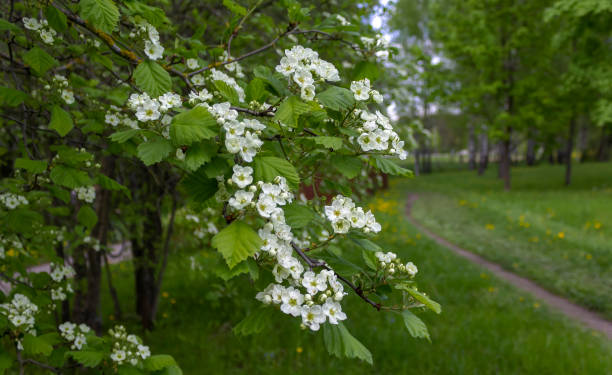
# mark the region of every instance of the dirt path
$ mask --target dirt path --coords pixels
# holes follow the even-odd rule
[[[415,194],[410,194],[406,207],[406,215],[408,220],[421,231],[437,243],[447,248],[457,254],[487,269],[498,277],[519,288],[531,294],[548,305],[557,310],[572,318],[580,321],[590,328],[601,332],[612,340],[612,323],[599,315],[564,298],[556,295],[546,290],[528,279],[517,275],[504,269],[496,263],[493,263],[446,240],[426,228],[413,217],[411,212],[413,203],[417,200],[418,196]]]

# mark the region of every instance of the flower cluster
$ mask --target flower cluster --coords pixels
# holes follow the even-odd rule
[[[29,204],[29,201],[23,196],[15,194],[9,193],[2,193],[4,194],[0,194],[0,203],[2,203],[7,209],[12,210],[16,208],[21,205],[25,205]]]
[[[34,326],[35,322],[35,316],[38,311],[38,306],[33,303],[24,295],[18,293],[13,296],[12,302],[8,303],[0,304],[0,312],[8,318],[15,328],[21,328],[26,332],[33,334],[35,334]]]
[[[224,65],[225,69],[231,72],[236,74],[236,77],[240,78],[244,78],[245,76],[243,72],[243,70],[240,64],[236,62],[231,62],[233,63],[226,64]],[[233,60],[231,56],[228,56],[227,51],[224,51],[221,55],[220,57],[221,61],[228,61]]]
[[[152,60],[157,60],[163,57],[164,47],[160,44],[159,33],[155,27],[150,24],[146,22],[141,22],[136,30],[136,33],[129,35],[133,37],[137,35],[143,37],[145,40],[144,51],[147,56]]]
[[[139,129],[138,121],[132,119],[127,115],[122,112],[122,109],[114,105],[110,105],[109,109],[105,115],[105,123],[115,127],[120,124],[127,126],[134,129]]]
[[[33,18],[24,17],[22,20],[25,28],[33,31],[37,31],[41,39],[47,44],[53,44],[54,38],[58,33],[52,28],[48,27],[48,23],[46,19],[42,19],[40,20]]]
[[[378,233],[381,229],[380,224],[376,222],[376,220],[371,210],[364,212],[363,208],[354,206],[356,205],[350,198],[339,195],[333,198],[331,205],[324,207],[325,214],[331,222],[335,233],[347,233],[352,228],[362,229],[366,233],[371,232]]]
[[[214,222],[210,221],[206,222],[206,228],[200,225],[200,219],[198,216],[191,214],[187,214],[185,217],[186,220],[198,224],[198,227],[194,230],[194,234],[197,238],[202,239],[206,236],[207,233],[213,235],[219,232]],[[213,208],[209,207],[207,210],[210,215],[213,215],[217,212]]]
[[[95,188],[92,186],[85,186],[81,187],[78,187],[74,189],[74,191],[78,199],[84,201],[88,203],[93,203],[95,199],[96,195]]]
[[[73,90],[69,89],[69,83],[66,77],[59,74],[55,74],[52,80],[53,84],[54,84],[58,87],[58,91],[61,97],[67,105],[73,104],[75,101]],[[45,88],[49,89],[51,88],[48,84]]]
[[[235,79],[229,76],[223,72],[219,70],[211,69],[211,81],[222,81],[235,90],[238,96],[239,102],[244,102],[245,98],[245,93],[243,88],[237,83]]]
[[[50,265],[51,271],[50,276],[55,283],[60,283],[65,280],[67,280],[75,276],[75,271],[71,266],[67,265],[56,265],[52,262]],[[61,301],[66,300],[67,296],[65,292],[73,293],[72,286],[67,282],[65,286],[65,291],[64,290],[64,286],[58,286],[57,288],[51,289],[51,297],[53,301]]]
[[[368,78],[363,79],[358,81],[353,81],[350,86],[350,90],[353,92],[355,100],[360,101],[366,101],[371,97],[375,102],[379,104],[383,102],[383,98],[381,94],[376,90],[370,89],[370,82]]]
[[[186,59],[186,64],[187,68],[191,70],[195,70],[199,68],[199,63],[197,59],[195,58],[190,58]]]
[[[404,149],[404,141],[401,140],[398,134],[394,131],[389,119],[379,111],[373,114],[365,110],[356,110],[355,114],[363,123],[358,129],[360,134],[356,141],[365,152],[373,150],[386,151],[397,156],[402,160],[406,159],[407,153]]]
[[[406,274],[410,277],[414,277],[418,271],[418,269],[414,263],[409,262],[404,265],[394,252],[389,252],[385,253],[381,252],[376,252],[375,255],[380,263],[380,267],[385,270],[390,274],[396,274],[396,267],[400,273]]]
[[[137,365],[140,360],[144,360],[150,356],[150,350],[148,346],[142,345],[141,339],[135,335],[127,333],[126,329],[120,325],[109,330],[109,334],[114,341],[112,351],[110,356],[111,360],[119,364],[119,365],[127,362],[133,365]]]
[[[232,109],[229,102],[215,104],[209,107],[206,103],[202,103],[217,120],[218,123],[223,126],[225,133],[225,144],[227,151],[233,154],[240,154],[241,158],[246,162],[251,162],[264,142],[259,139],[258,134],[261,130],[265,129],[265,125],[261,124],[258,120],[252,119],[247,119],[240,121],[237,120],[238,116],[238,112]]]
[[[128,107],[134,111],[138,120],[142,122],[157,120],[161,117],[161,114],[166,112],[173,108],[177,108],[183,105],[180,95],[170,92],[168,92],[156,98],[152,98],[146,93],[139,94],[133,93],[128,100]],[[109,124],[109,118],[105,119]]]
[[[58,326],[60,333],[64,339],[71,343],[71,350],[80,350],[87,344],[87,340],[85,335],[91,331],[91,328],[85,324],[77,324],[69,322],[64,322]]]
[[[314,79],[313,74],[319,77],[323,80],[336,82],[340,80],[339,73],[333,64],[323,60],[318,57],[318,53],[309,48],[305,48],[298,45],[289,50],[285,50],[285,56],[281,58],[280,63],[275,69],[285,76],[289,77],[300,87],[301,93],[301,98],[308,101],[313,100],[315,95]]]

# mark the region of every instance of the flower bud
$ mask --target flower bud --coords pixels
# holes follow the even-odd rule
[[[272,301],[272,299],[270,295],[266,295],[265,297],[264,295],[264,301],[263,299],[264,304],[270,304]]]
[[[343,299],[344,295],[342,292],[337,292],[334,296],[334,300],[337,301],[341,301]]]
[[[304,295],[304,300],[306,301],[310,301],[312,300],[312,296],[311,295],[307,293],[307,294]]]
[[[249,191],[251,192],[255,192],[257,191],[257,187],[255,185],[251,185],[250,187],[249,185]]]

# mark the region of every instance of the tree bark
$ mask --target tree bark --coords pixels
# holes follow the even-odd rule
[[[569,129],[566,147],[565,156],[565,162],[566,166],[565,171],[565,185],[569,186],[571,182],[572,164],[572,154],[576,129],[576,116],[573,114],[570,120]]]
[[[602,128],[599,146],[598,148],[597,159],[602,162],[604,161],[608,161],[610,157],[609,148],[610,139],[607,128],[608,127],[604,126]]]
[[[527,143],[526,156],[525,160],[527,166],[534,166],[536,162],[536,157],[535,153],[536,147],[536,142],[534,138],[534,133],[533,135],[534,130],[530,128],[528,131],[528,138]]]
[[[469,136],[468,137],[468,154],[469,152],[468,167],[471,171],[472,170],[476,169],[476,139],[474,127],[471,123],[468,127]]]
[[[489,143],[488,136],[486,131],[482,131],[479,138],[480,148],[480,153],[478,171],[478,175],[483,175],[488,166],[489,158]]]
[[[510,155],[511,140],[512,128],[508,127],[506,130],[506,137],[501,143],[500,168],[500,172],[501,178],[504,182],[504,190],[509,191],[511,187],[510,164],[511,164]]]

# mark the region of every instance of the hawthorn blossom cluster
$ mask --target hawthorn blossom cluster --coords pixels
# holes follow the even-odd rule
[[[0,304],[0,313],[6,316],[11,323],[15,328],[19,328],[28,333],[35,334],[34,326],[35,322],[35,316],[39,310],[37,305],[31,302],[29,298],[22,294],[16,293],[10,303]]]
[[[285,56],[281,58],[280,63],[274,68],[281,74],[291,79],[300,87],[302,99],[308,101],[313,100],[315,95],[315,80],[313,74],[323,80],[334,82],[340,81],[339,73],[333,64],[319,58],[318,53],[309,48],[304,48],[298,44],[289,50],[285,50]]]
[[[75,276],[75,272],[73,268],[68,265],[56,265],[51,262],[50,267],[51,269],[50,276],[55,283],[60,283],[64,281],[64,280],[68,281],[70,279]],[[53,301],[64,301],[67,297],[66,292],[73,293],[72,287],[70,283],[66,281],[65,290],[63,286],[58,286],[57,288],[51,289],[51,297]]]
[[[182,99],[180,95],[170,92],[168,92],[156,98],[152,98],[146,93],[139,94],[133,93],[128,100],[128,107],[134,111],[136,116],[139,121],[144,122],[158,120],[162,114],[174,108],[182,107]],[[110,114],[111,116],[107,113],[106,122],[114,126],[116,126],[119,122],[119,118],[112,117],[113,113]],[[161,124],[168,125],[171,119],[168,115],[167,120],[163,119]]]
[[[25,205],[29,204],[29,201],[23,196],[11,193],[2,193],[4,194],[0,194],[0,203],[2,203],[7,209],[12,210],[16,208],[21,205]]]
[[[380,267],[387,272],[392,275],[396,273],[396,267],[400,274],[405,274],[410,277],[414,277],[418,271],[417,267],[413,262],[409,262],[404,265],[394,252],[389,252],[385,253],[381,252],[376,252],[375,255],[379,262]]]
[[[197,238],[202,239],[208,234],[214,235],[219,232],[218,228],[216,226],[213,221],[207,221],[205,229],[200,223],[200,219],[198,216],[191,214],[187,214],[185,217],[186,220],[198,224],[198,227],[194,230],[194,234]],[[214,209],[209,207],[208,210],[213,212],[209,212],[211,215],[215,213]]]
[[[77,324],[69,322],[64,322],[58,326],[61,336],[69,342],[71,343],[71,350],[80,350],[87,344],[87,340],[85,335],[91,331],[91,328],[85,324]]]
[[[35,18],[24,17],[22,20],[25,28],[33,31],[37,31],[40,37],[44,43],[49,44],[53,44],[55,36],[58,34],[52,27],[48,27],[48,23],[46,19],[39,20]]]
[[[245,76],[243,72],[243,70],[241,66],[238,62],[231,62],[233,63],[226,64],[224,65],[225,69],[229,71],[230,72],[235,73],[237,78],[244,78]],[[227,51],[224,51],[220,57],[221,61],[231,61],[232,57],[227,54]]]
[[[219,70],[213,68],[210,70],[211,74],[210,77],[212,81],[221,81],[223,82],[235,90],[237,95],[240,102],[244,102],[245,98],[245,92],[243,88],[238,84],[234,78],[230,76]],[[195,78],[202,75],[195,75],[192,79],[192,81],[195,85],[200,86],[204,85],[204,78],[196,80]]]
[[[19,250],[23,249],[23,245],[18,236],[12,235],[8,237],[6,237],[2,235],[0,235],[0,259],[4,259],[6,255],[5,252],[5,248],[8,248],[10,252],[13,249],[19,249]]]
[[[137,365],[142,360],[146,359],[151,355],[149,347],[142,344],[142,340],[137,336],[132,334],[128,334],[125,328],[121,324],[109,330],[109,334],[114,341],[112,351],[110,356],[111,360],[120,365],[126,362],[130,363],[132,365]]]
[[[115,127],[120,124],[127,126],[133,129],[139,129],[138,122],[137,120],[132,119],[127,115],[122,112],[122,109],[114,105],[110,105],[110,106],[105,115],[105,123]]]
[[[402,160],[406,160],[407,153],[404,149],[404,141],[401,140],[398,134],[394,131],[389,119],[379,111],[373,114],[365,110],[356,110],[355,115],[364,123],[357,129],[361,133],[356,140],[362,150],[367,152],[372,150],[383,151],[396,155]]]
[[[256,119],[245,119],[238,122],[238,112],[232,109],[229,102],[223,103],[219,103],[209,106],[205,103],[202,103],[216,119],[225,131],[225,144],[227,151],[233,154],[239,154],[245,162],[251,162],[264,142],[259,139],[258,134],[266,127]]]
[[[69,105],[75,102],[74,94],[72,90],[68,88],[69,86],[69,82],[65,76],[56,73],[52,79],[52,83],[58,87],[58,91],[61,97],[65,103]],[[51,86],[47,85],[46,84],[45,89],[51,89]]]
[[[324,212],[328,219],[332,224],[333,229],[335,233],[346,233],[352,228],[362,229],[366,233],[371,232],[375,233],[380,232],[381,228],[370,209],[366,212],[360,207],[356,207],[355,203],[350,198],[339,195],[333,198],[331,205],[324,207]]]
[[[353,92],[355,100],[360,101],[366,101],[371,97],[375,102],[379,104],[383,102],[383,96],[376,90],[370,88],[370,82],[368,78],[363,79],[358,81],[353,81],[350,86],[350,90]]]
[[[144,51],[148,58],[152,60],[157,60],[163,57],[164,48],[160,42],[159,33],[156,28],[152,25],[146,22],[142,22],[138,24],[136,30],[129,35],[133,38],[137,36],[144,38]]]
[[[96,195],[95,188],[92,186],[81,186],[83,187],[78,187],[74,189],[74,191],[78,199],[85,202],[89,203],[93,203],[95,199]]]

